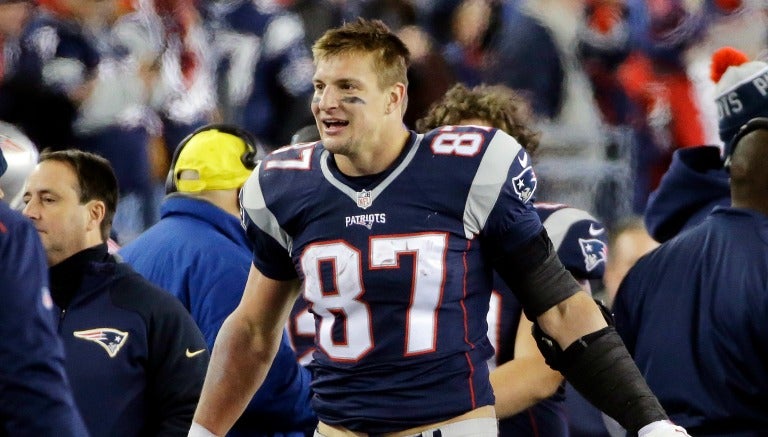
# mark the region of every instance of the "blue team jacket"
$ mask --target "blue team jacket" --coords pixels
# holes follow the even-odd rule
[[[696,436],[766,436],[768,432],[768,314],[768,217],[751,210],[719,207],[699,225],[678,235],[643,258],[632,268],[620,287],[614,305],[616,327],[651,388],[672,420]]]
[[[59,310],[58,332],[63,340],[66,353],[65,366],[75,394],[75,399],[92,436],[186,436],[200,395],[208,361],[208,354],[204,339],[188,313],[179,302],[143,278],[124,263],[119,263],[109,254],[105,243],[82,251],[50,268],[52,297]]]
[[[177,194],[167,198],[161,208],[161,220],[132,242],[120,250],[120,255],[140,273],[178,298],[190,312],[204,334],[209,347],[213,346],[217,334],[224,320],[237,306],[242,295],[250,267],[252,250],[242,226],[237,218],[206,201]],[[278,353],[264,383],[230,434],[251,436],[268,435],[300,435],[313,429],[317,420],[309,405],[311,396],[309,371],[300,366],[285,335]]]
[[[669,169],[662,178],[658,187],[650,196],[644,215],[645,224],[651,236],[659,242],[667,241],[682,231],[702,222],[716,206],[730,206],[729,175],[723,168],[719,148],[712,146],[702,146],[675,150]]]

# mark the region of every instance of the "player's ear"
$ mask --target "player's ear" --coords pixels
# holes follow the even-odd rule
[[[402,83],[398,82],[391,87],[389,94],[389,100],[385,111],[388,115],[397,109],[401,114],[405,112],[404,107],[403,110],[398,109],[405,106],[407,99],[406,93],[408,88]]]

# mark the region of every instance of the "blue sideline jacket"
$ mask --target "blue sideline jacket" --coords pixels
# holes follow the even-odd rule
[[[719,148],[712,146],[697,147],[680,149],[674,152],[669,169],[662,178],[658,188],[650,195],[644,216],[646,226],[651,236],[659,242],[664,242],[672,238],[680,232],[702,222],[716,206],[730,206],[729,174],[723,169]]]
[[[751,210],[732,208],[717,208],[704,222],[672,239],[641,259],[630,271],[620,287],[614,305],[616,327],[643,374],[672,421],[684,427],[694,436],[766,436],[768,432],[768,314],[768,217]]]
[[[161,220],[132,242],[121,249],[120,255],[140,273],[178,298],[190,312],[204,334],[207,343],[211,348],[224,320],[239,304],[251,264],[251,246],[238,219],[207,201],[176,194],[166,198],[161,208]],[[242,436],[278,435],[299,436],[314,429],[317,420],[309,405],[311,396],[309,371],[300,366],[285,335],[265,381],[229,435]]]
[[[200,395],[209,357],[204,339],[191,317],[178,301],[143,278],[124,263],[119,263],[108,253],[105,243],[80,252],[50,268],[52,298],[59,310],[58,331],[63,340],[67,358],[65,366],[72,385],[76,401],[92,436],[186,436]]]

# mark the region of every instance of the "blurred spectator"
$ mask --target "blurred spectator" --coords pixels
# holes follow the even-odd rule
[[[90,433],[95,436],[185,435],[191,424],[193,413],[201,391],[209,356],[204,338],[187,311],[176,299],[147,281],[129,267],[107,252],[107,241],[118,198],[117,180],[107,160],[93,154],[76,150],[41,153],[40,162],[27,179],[24,196],[24,215],[31,219],[40,236],[48,259],[51,294],[58,316],[58,331],[63,340],[67,358],[65,365],[77,403]]]
[[[112,32],[115,21],[122,12],[117,1],[41,0],[41,6],[23,33],[18,59],[12,74],[0,92],[0,117],[17,125],[42,149],[58,150],[73,147],[94,152],[107,158],[114,166],[124,199],[134,195],[141,199],[137,227],[142,228],[155,219],[151,201],[151,183],[147,150],[151,126],[158,126],[146,105],[148,92],[140,72],[141,63],[121,43],[120,34]],[[147,37],[142,44],[143,52],[151,52],[153,46]]]
[[[730,192],[728,188],[728,176],[720,156],[720,149],[714,146],[706,146],[677,151],[671,166],[662,179],[659,188],[651,195],[645,215],[645,221],[651,234],[657,241],[664,242],[686,229],[699,223],[717,206],[730,206]],[[738,128],[751,118],[768,115],[768,99],[764,94],[765,88],[762,82],[768,74],[768,64],[760,61],[751,61],[741,52],[729,47],[723,47],[712,55],[711,78],[716,84],[716,101],[718,109],[720,139],[726,144],[726,154],[730,142]]]
[[[0,201],[0,281],[3,285],[3,304],[0,308],[0,412],[0,434],[10,436],[49,436],[76,437],[88,435],[75,403],[64,369],[64,350],[56,329],[52,303],[48,288],[48,276],[43,248],[32,224],[19,213],[10,209],[4,202]],[[0,185],[9,168],[13,170],[14,162],[7,163],[4,157],[5,147],[0,147]],[[0,136],[1,145],[10,141],[6,136]],[[4,198],[0,188],[0,199]]]
[[[632,160],[633,170],[633,209],[635,213],[643,214],[649,194],[658,184],[662,174],[667,170],[673,151],[684,147],[699,146],[705,143],[703,120],[693,83],[689,76],[686,55],[690,47],[700,41],[708,23],[717,16],[733,12],[716,6],[714,2],[686,2],[679,0],[591,0],[586,3],[584,16],[579,35],[578,53],[593,86],[593,92],[604,119],[608,124],[630,126],[634,131]]]
[[[12,70],[14,59],[18,54],[19,47],[17,39],[21,34],[22,30],[28,19],[33,7],[33,2],[29,0],[2,0],[0,3],[0,83],[8,71]]]
[[[151,23],[159,21],[161,26],[154,25],[144,33],[164,44],[159,64],[148,64],[156,67],[156,71],[150,75],[154,81],[151,97],[151,106],[158,114],[162,120],[163,132],[162,140],[169,160],[179,142],[194,130],[208,123],[213,119],[216,108],[216,86],[213,69],[214,55],[195,2],[191,0],[141,0],[138,14],[132,14],[130,22]],[[164,179],[168,169],[166,160],[164,167],[158,170]],[[141,39],[137,39],[136,46],[141,46]]]
[[[75,142],[74,124],[79,106],[89,93],[99,60],[99,55],[92,41],[87,35],[76,13],[86,17],[93,12],[93,1],[61,0],[41,0],[39,7],[23,30],[18,47],[18,55],[13,57],[12,68],[7,68],[0,91],[0,118],[16,125],[40,148],[60,149],[72,146]]]
[[[383,21],[390,28],[397,31],[404,27],[416,25],[417,19],[417,10],[412,0],[359,0],[359,13],[358,15],[367,19],[378,19]]]
[[[491,3],[491,13],[489,17],[487,33],[484,37],[486,43],[482,78],[485,83],[505,85],[522,94],[530,104],[536,116],[552,119],[557,117],[560,112],[563,101],[565,75],[560,52],[556,44],[551,30],[543,23],[522,9],[523,0],[485,0]]]
[[[727,160],[730,164],[730,183],[732,207],[717,207],[704,221],[671,239],[643,258],[630,270],[617,293],[614,309],[617,329],[651,387],[673,422],[687,428],[694,435],[728,435],[759,436],[768,434],[768,417],[765,413],[768,403],[768,353],[768,332],[765,321],[768,316],[768,296],[765,292],[768,273],[768,178],[764,163],[768,148],[768,118],[757,118],[749,122],[741,133],[736,135],[730,144]],[[761,76],[753,75],[733,91],[744,104],[755,81],[766,84]]]
[[[116,0],[101,0],[97,12],[84,16],[76,12],[76,17],[86,24],[86,29],[99,53],[100,60],[89,94],[83,99],[74,125],[76,137],[76,148],[95,153],[106,158],[111,164],[116,174],[120,191],[120,202],[114,227],[121,242],[129,241],[138,233],[157,220],[152,193],[152,177],[149,153],[150,138],[159,134],[160,127],[157,117],[148,107],[151,82],[147,82],[147,71],[158,56],[160,47],[156,39],[144,38],[140,49],[130,36],[125,16],[131,12],[119,8]]]
[[[410,50],[411,62],[407,73],[408,81],[408,102],[404,119],[406,126],[413,127],[418,119],[426,115],[431,105],[440,99],[456,80],[447,62],[443,57],[440,51],[436,50],[431,38],[421,27],[410,25],[400,29],[397,34]]]
[[[254,138],[246,131],[227,125],[207,125],[196,131],[178,145],[168,177],[167,196],[162,205],[160,221],[119,251],[121,256],[143,276],[179,299],[201,329],[210,350],[224,321],[240,302],[251,263],[252,247],[240,222],[238,193],[256,165],[258,149]],[[270,435],[301,436],[315,428],[316,418],[310,407],[309,371],[300,366],[286,336],[283,341],[266,380],[232,430],[230,436],[265,436]]]
[[[164,182],[171,156],[177,143],[195,129],[209,122],[213,118],[215,110],[215,90],[210,49],[198,12],[191,0],[140,0],[131,8],[123,8],[111,25],[106,36],[112,45],[113,61],[112,76],[118,73],[125,82],[132,83],[133,94],[125,92],[126,84],[111,86],[111,95],[133,95],[132,107],[133,121],[128,123],[122,122],[123,128],[140,120],[141,129],[131,129],[141,137],[125,137],[122,141],[130,144],[109,148],[114,153],[127,148],[140,152],[139,145],[144,146],[143,154],[133,161],[141,164],[145,169],[141,169],[134,163],[116,165],[122,191],[136,194],[123,195],[115,224],[122,242],[128,242],[159,219],[159,201],[157,188]],[[140,189],[132,191],[123,187],[120,168],[135,174],[133,181],[141,183]],[[126,211],[138,211],[138,214],[125,214]],[[126,101],[118,97],[117,102]]]
[[[579,24],[577,35],[577,54],[584,70],[591,82],[593,95],[604,121],[611,126],[629,124],[635,109],[628,97],[618,77],[617,70],[626,59],[631,49],[629,26],[627,19],[628,10],[624,0],[590,0],[585,3],[584,14]]]
[[[427,1],[415,1],[417,9],[417,20],[429,34],[435,38],[437,44],[442,46],[451,42],[454,38],[453,34],[454,30],[451,24],[456,9],[464,0],[429,0]],[[466,25],[473,25],[469,21]]]
[[[271,149],[288,143],[293,132],[300,127],[313,121],[309,107],[312,91],[313,64],[309,49],[306,45],[302,20],[295,14],[288,11],[275,0],[256,2],[245,0],[201,2],[204,22],[209,31],[214,54],[214,64],[217,68],[218,100],[221,118],[226,122],[241,126],[256,136],[258,140]]]
[[[526,97],[537,117],[554,118],[559,114],[562,105],[564,84],[564,73],[560,54],[550,30],[537,19],[521,10],[522,0],[505,1],[497,0],[464,0],[453,9],[451,19],[452,41],[445,45],[445,56],[458,80],[471,87],[482,83],[506,85]]]
[[[282,0],[281,3],[285,4],[287,8],[296,13],[301,17],[305,31],[305,44],[309,47],[315,41],[328,29],[342,24],[347,17],[344,12],[348,9],[347,5],[351,2],[347,0]]]
[[[445,42],[444,55],[454,74],[459,81],[470,87],[479,85],[483,82],[482,72],[486,47],[486,36],[489,32],[492,9],[488,0],[463,0],[453,5],[449,5],[450,16],[442,25],[450,29],[450,38]]]

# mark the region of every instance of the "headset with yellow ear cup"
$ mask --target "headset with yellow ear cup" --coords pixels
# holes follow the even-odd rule
[[[259,150],[258,142],[254,136],[249,132],[234,125],[216,123],[206,125],[199,128],[194,131],[181,140],[174,152],[165,184],[165,190],[167,195],[178,191],[175,181],[174,172],[180,153],[186,145],[193,137],[202,132],[214,130],[240,138],[246,144],[246,149],[241,157],[241,161],[247,169],[252,170],[257,166]]]

